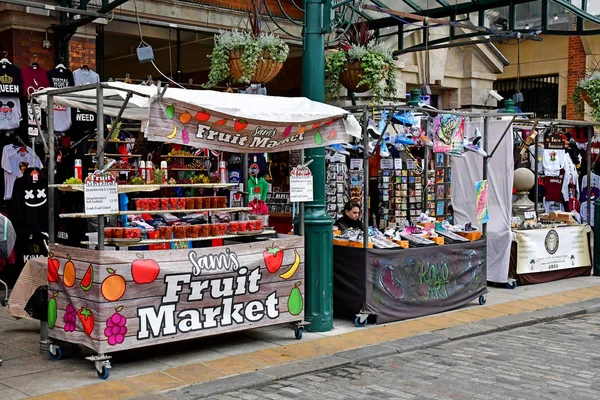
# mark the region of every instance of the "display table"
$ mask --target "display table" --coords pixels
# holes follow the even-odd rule
[[[486,240],[479,240],[473,242],[423,248],[395,249],[369,249],[334,246],[334,313],[338,316],[348,316],[364,313],[375,316],[377,324],[418,317],[451,310],[468,303],[479,297],[482,304],[486,301],[484,296],[487,292],[486,271]]]
[[[591,272],[591,263],[588,226],[584,225],[575,225],[529,230],[513,230],[513,240],[511,248],[509,275],[517,279],[518,284],[534,284],[581,276],[589,276]]]

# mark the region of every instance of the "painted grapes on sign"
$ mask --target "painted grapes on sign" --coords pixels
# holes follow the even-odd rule
[[[99,260],[95,253],[79,251],[69,256],[56,245],[55,255],[48,265],[59,265],[56,281],[50,283],[48,309],[50,334],[51,338],[84,345],[100,353],[115,351],[268,325],[302,321],[304,308],[304,251],[302,239],[275,240],[271,245],[241,245],[211,248],[128,253]]]

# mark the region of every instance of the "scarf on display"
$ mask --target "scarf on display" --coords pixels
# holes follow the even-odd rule
[[[434,150],[435,153],[462,152],[464,135],[464,117],[455,115],[445,114],[438,114],[434,119],[434,136],[433,134]]]

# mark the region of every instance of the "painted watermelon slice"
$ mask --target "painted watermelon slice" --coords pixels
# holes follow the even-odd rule
[[[88,291],[91,289],[93,282],[93,277],[94,273],[92,264],[90,264],[83,278],[80,283],[80,286],[83,291]]]

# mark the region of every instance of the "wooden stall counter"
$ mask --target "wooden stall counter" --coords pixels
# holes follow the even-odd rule
[[[49,301],[48,329],[51,339],[84,345],[100,354],[170,342],[284,323],[302,322],[304,317],[304,241],[302,237],[293,236],[270,241],[228,245],[220,247],[173,250],[139,251],[99,251],[56,245],[49,246],[53,256],[48,259]]]

